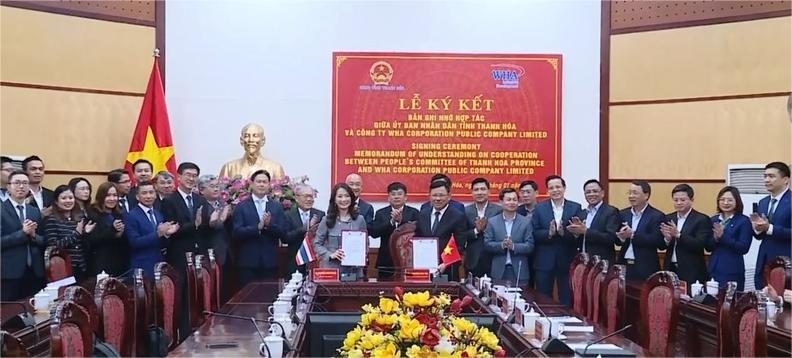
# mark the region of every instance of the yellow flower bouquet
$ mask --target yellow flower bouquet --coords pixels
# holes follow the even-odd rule
[[[480,327],[474,323],[458,316],[466,306],[472,302],[471,296],[453,300],[445,293],[434,296],[427,291],[404,293],[402,287],[394,287],[395,299],[380,296],[379,303],[376,307],[370,304],[364,305],[360,321],[354,329],[347,333],[342,346],[338,350],[339,356],[356,358],[369,357],[400,357],[417,358],[452,357],[456,358],[491,357],[504,357],[506,352],[500,347],[498,337],[486,327]]]

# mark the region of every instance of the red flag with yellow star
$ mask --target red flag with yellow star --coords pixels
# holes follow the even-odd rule
[[[442,263],[447,266],[459,261],[461,261],[461,256],[458,249],[456,242],[455,237],[452,235],[447,244],[440,255]]]
[[[167,170],[172,173],[176,173],[176,162],[173,145],[163,86],[159,66],[159,57],[155,55],[154,63],[135,130],[130,145],[125,166],[129,173],[133,173],[132,166],[134,162],[140,159],[145,159],[153,163],[153,175],[162,170]]]

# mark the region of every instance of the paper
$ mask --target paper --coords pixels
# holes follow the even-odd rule
[[[594,344],[588,347],[588,349],[592,350],[599,349],[612,349],[617,350],[622,348],[616,345],[612,344],[606,344],[602,343],[604,344]],[[585,349],[588,344],[589,343],[583,342],[579,343],[567,343],[568,346],[574,350],[577,349]]]
[[[564,332],[593,332],[595,327],[591,326],[582,326],[564,325]]]
[[[344,230],[341,234],[341,248],[344,253],[344,257],[341,263],[342,266],[353,266],[364,267],[366,266],[367,246],[367,233],[364,231],[358,231]]]
[[[570,316],[560,316],[556,317],[550,317],[548,318],[554,322],[569,323],[583,323],[581,322],[583,321],[578,318]]]
[[[439,255],[438,254],[438,238],[419,238],[413,237],[411,241],[413,250],[413,268],[417,268],[435,270],[438,266]]]

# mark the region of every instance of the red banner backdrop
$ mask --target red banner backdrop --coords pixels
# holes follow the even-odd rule
[[[469,184],[475,177],[485,177],[491,182],[493,197],[503,187],[517,187],[522,180],[531,179],[541,183],[548,174],[561,174],[561,107],[562,55],[518,55],[338,52],[334,54],[332,149],[332,179],[334,183],[343,182],[348,174],[357,172],[364,178],[363,197],[370,200],[385,200],[387,184],[396,181],[404,182],[413,200],[419,201],[428,196],[429,179],[436,173],[445,173],[452,178],[455,195],[469,195]]]

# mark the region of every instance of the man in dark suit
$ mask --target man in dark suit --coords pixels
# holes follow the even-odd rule
[[[751,219],[754,235],[761,243],[757,259],[754,281],[756,289],[762,289],[766,284],[764,280],[764,265],[778,256],[789,256],[792,251],[792,232],[789,227],[792,220],[789,185],[790,181],[790,166],[781,162],[773,162],[766,165],[764,175],[764,184],[770,195],[760,200],[757,206],[757,212],[751,215]]]
[[[290,278],[291,274],[298,270],[303,274],[307,274],[305,265],[297,266],[296,257],[306,235],[309,231],[315,234],[317,228],[321,220],[325,215],[324,211],[314,208],[316,194],[314,188],[305,184],[298,184],[294,189],[295,197],[297,205],[286,212],[285,215],[289,225],[289,230],[285,235],[284,240],[288,245],[286,260],[286,266],[283,272],[285,278]]]
[[[362,178],[359,174],[353,173],[347,176],[345,181],[347,185],[351,188],[357,199],[358,197],[357,204],[359,214],[363,217],[367,225],[367,228],[370,233],[371,229],[371,226],[374,220],[374,210],[372,205],[366,201],[361,198],[362,186]]]
[[[625,264],[627,269],[626,280],[644,281],[651,275],[660,270],[658,255],[657,251],[667,248],[660,229],[660,224],[664,219],[664,214],[647,203],[651,195],[651,187],[647,181],[641,180],[632,181],[628,194],[628,199],[631,206],[621,210],[619,214],[622,227],[617,233],[618,240],[615,245],[621,246],[618,263]]]
[[[237,206],[232,215],[233,239],[240,242],[238,260],[240,285],[243,286],[252,281],[262,279],[277,279],[278,251],[278,246],[288,229],[287,221],[280,203],[267,197],[270,190],[270,174],[265,170],[258,170],[251,175],[251,187],[252,195]]]
[[[528,256],[534,249],[533,231],[531,222],[524,216],[517,214],[516,210],[519,204],[517,192],[512,188],[501,189],[499,196],[503,209],[502,213],[489,218],[484,237],[486,249],[492,254],[491,266],[488,271],[493,280],[499,281],[509,284],[526,285],[529,279],[529,263]]]
[[[573,217],[572,222],[566,229],[571,232],[580,240],[578,251],[589,253],[589,256],[598,255],[602,259],[607,260],[610,265],[615,264],[615,252],[614,245],[618,239],[615,233],[620,229],[618,209],[604,202],[604,190],[598,180],[590,179],[584,183],[584,195],[588,206],[582,210],[578,217]]]
[[[209,226],[211,207],[202,196],[192,193],[201,170],[195,163],[185,162],[179,165],[177,169],[179,176],[179,186],[176,191],[162,200],[161,210],[165,220],[171,222],[179,223],[179,229],[171,238],[169,243],[166,257],[168,262],[180,273],[186,272],[187,263],[185,253],[192,252],[196,255],[200,254],[207,255],[207,248],[211,247],[211,238]]]
[[[559,302],[569,305],[571,301],[571,296],[569,282],[569,267],[574,257],[577,253],[578,240],[566,228],[570,223],[572,217],[578,215],[581,210],[580,204],[570,200],[566,200],[564,196],[566,187],[565,180],[556,174],[546,177],[546,186],[550,199],[538,203],[532,217],[533,234],[535,246],[534,255],[535,280],[538,291],[552,297],[554,284],[557,284]]]
[[[484,178],[478,178],[474,179],[471,183],[471,190],[474,203],[470,204],[465,207],[465,214],[468,221],[468,225],[473,228],[465,249],[465,267],[467,271],[472,272],[477,277],[481,277],[486,273],[490,272],[491,260],[489,253],[484,250],[484,235],[487,225],[489,219],[501,213],[502,209],[500,205],[489,202],[490,188],[490,183]],[[523,276],[527,279],[527,275]]]
[[[430,180],[430,184],[436,181],[442,181],[447,183],[449,188],[453,187],[450,177],[441,173],[439,173],[432,176]],[[450,207],[464,213],[465,208],[464,204],[451,198],[449,202]],[[430,209],[432,205],[431,200],[422,204],[419,210],[421,211]],[[451,195],[449,192],[449,198]]]
[[[149,161],[145,159],[138,159],[133,163],[132,168],[135,186],[130,185],[129,193],[127,196],[131,204],[130,208],[137,204],[135,202],[137,195],[137,183],[143,182],[145,181],[155,183],[153,179],[153,164]],[[155,205],[159,210],[160,200],[155,200]],[[129,175],[127,170],[123,171]]]
[[[41,220],[41,215],[39,210],[36,206],[24,203],[29,191],[29,176],[24,171],[13,171],[9,176],[8,189],[9,199],[2,202],[2,225],[0,225],[0,234],[2,238],[1,262],[2,266],[0,272],[2,285],[0,292],[3,301],[13,301],[33,295],[44,286],[44,269],[43,254],[46,242],[44,237],[37,234],[38,224]]]
[[[119,202],[119,206],[124,214],[126,214],[132,209],[137,206],[137,202],[136,193],[131,192],[132,187],[129,173],[124,169],[114,169],[107,175],[107,181],[110,182],[115,183],[118,191]]]
[[[29,192],[28,196],[31,204],[38,207],[40,211],[50,207],[55,199],[53,191],[42,186],[42,183],[44,179],[45,171],[43,160],[36,155],[32,155],[24,159],[22,163],[22,169],[27,173],[30,184]]]
[[[16,170],[14,166],[14,161],[10,157],[4,156],[0,156],[0,202],[7,200],[9,196],[8,188],[9,176],[12,172]]]
[[[393,182],[387,186],[389,205],[378,210],[375,215],[375,219],[369,236],[380,238],[380,246],[377,258],[378,277],[381,279],[394,277],[399,268],[395,268],[390,249],[390,237],[396,228],[400,225],[409,222],[414,222],[418,220],[418,210],[407,205],[407,188],[403,183],[397,182]]]
[[[146,181],[138,183],[137,205],[131,208],[128,214],[124,215],[125,234],[129,243],[130,251],[130,269],[142,268],[147,278],[153,278],[154,266],[158,263],[164,261],[163,251],[167,249],[171,237],[179,228],[179,224],[175,222],[166,222],[162,214],[153,205],[156,194],[153,183]]]
[[[688,286],[698,281],[702,284],[708,280],[708,275],[704,257],[704,251],[706,244],[712,240],[713,230],[709,217],[693,209],[694,193],[693,188],[686,184],[678,184],[672,190],[672,198],[676,212],[666,215],[665,222],[660,223],[660,229],[668,249],[665,258],[665,269],[675,272],[681,280],[687,282]]]
[[[457,248],[461,250],[465,247],[469,230],[467,220],[463,212],[455,209],[451,209],[449,204],[450,194],[450,185],[444,181],[434,181],[430,185],[431,208],[426,209],[419,212],[416,230],[415,237],[437,237],[439,246],[438,251],[438,260],[440,260],[440,256],[453,234],[456,241]],[[438,268],[441,273],[448,274],[449,280],[455,281],[459,281],[459,269],[460,263],[452,263],[449,267],[441,263]]]

